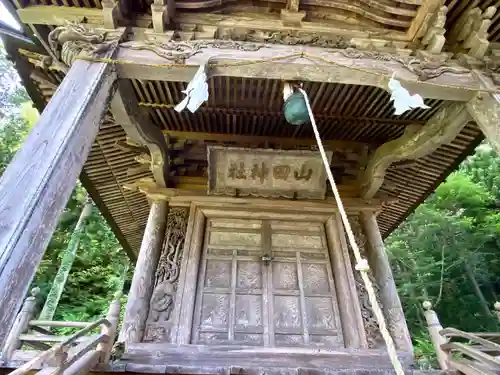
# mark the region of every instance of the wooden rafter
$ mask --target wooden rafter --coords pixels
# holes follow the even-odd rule
[[[256,136],[209,133],[193,132],[175,131],[165,130],[164,133],[173,138],[177,138],[185,140],[198,140],[205,141],[228,142],[264,144],[279,144],[283,147],[310,146],[315,146],[317,142],[313,139],[306,139],[296,138],[278,137]],[[364,147],[369,147],[369,145],[363,142],[347,141],[333,141],[324,141],[325,146],[333,149],[342,148],[353,148],[361,151]]]
[[[393,163],[409,159],[417,159],[433,152],[441,145],[451,142],[470,120],[469,116],[463,104],[454,104],[439,111],[436,115],[432,117],[424,127],[416,128],[412,126],[408,126],[405,132],[402,136],[379,147],[370,159],[361,180],[362,192],[362,198],[367,199],[373,198],[382,185],[388,168]]]

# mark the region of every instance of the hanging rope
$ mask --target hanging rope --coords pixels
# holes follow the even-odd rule
[[[398,357],[394,342],[385,322],[385,318],[376,297],[375,291],[368,274],[370,269],[367,260],[362,257],[356,242],[355,237],[350,224],[334,179],[330,167],[314,117],[308,97],[307,93],[303,89],[299,88],[304,98],[308,111],[312,126],[327,174],[342,220],[347,236],[355,257],[357,263],[355,267],[360,273],[368,293],[369,301],[373,309],[381,333],[385,342],[390,359],[397,375],[404,375],[404,371],[401,363]]]

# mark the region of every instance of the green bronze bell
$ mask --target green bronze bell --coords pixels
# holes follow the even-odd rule
[[[301,125],[306,123],[310,121],[308,110],[303,96],[301,92],[296,91],[287,98],[284,105],[284,112],[285,118],[290,124],[295,125]]]

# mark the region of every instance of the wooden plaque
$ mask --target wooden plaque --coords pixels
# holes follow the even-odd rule
[[[267,149],[234,148],[218,146],[209,146],[207,150],[208,154],[208,173],[209,177],[208,188],[208,195],[218,195],[272,197],[279,197],[303,199],[324,199],[326,191],[326,174],[319,151],[290,151]],[[332,152],[326,152],[329,162],[332,156]]]

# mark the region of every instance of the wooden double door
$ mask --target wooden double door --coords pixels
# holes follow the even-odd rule
[[[193,344],[228,344],[264,346],[268,347],[295,346],[344,347],[338,304],[324,227],[322,223],[224,218],[211,218],[207,221],[197,286],[194,321],[191,339]]]

